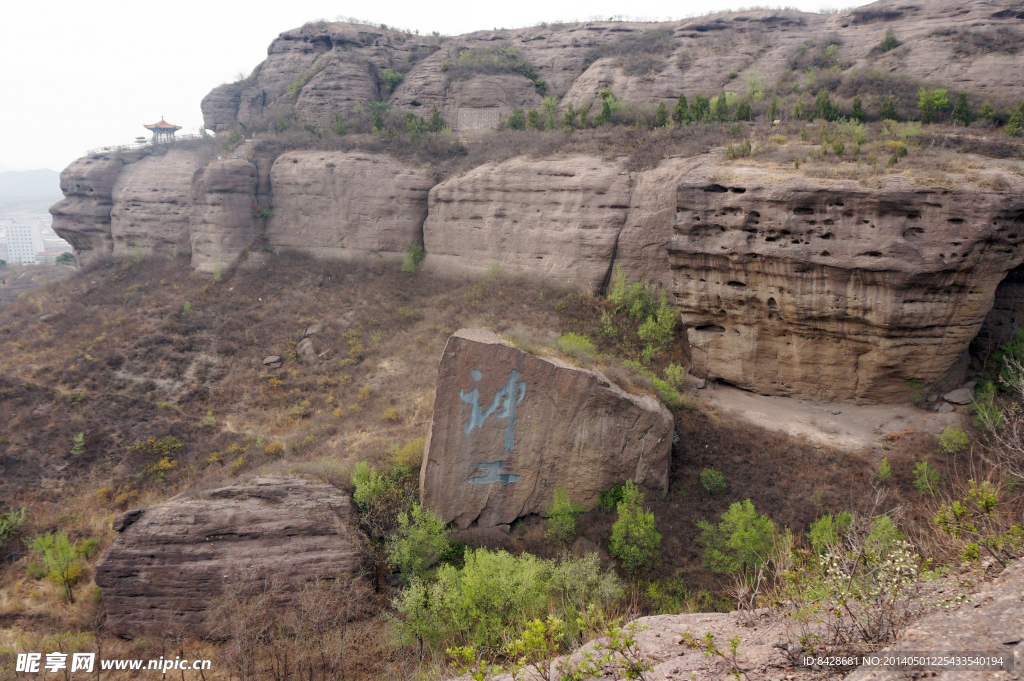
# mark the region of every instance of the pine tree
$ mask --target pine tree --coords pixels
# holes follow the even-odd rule
[[[710,118],[710,103],[708,98],[702,94],[698,94],[695,98],[692,106],[690,110],[691,115],[694,121],[701,122],[708,122]]]
[[[769,121],[773,122],[780,119],[780,101],[778,97],[773,95],[766,114]]]
[[[934,122],[936,111],[935,100],[930,92],[921,86],[918,91],[918,105],[921,117],[921,122],[927,124]]]
[[[750,121],[753,117],[751,105],[749,99],[745,99],[740,102],[737,108],[735,116],[736,120],[741,121]]]
[[[978,117],[991,122],[993,121],[995,114],[994,108],[990,101],[985,101],[979,110]]]
[[[434,132],[441,132],[445,127],[444,121],[437,107],[435,105],[432,109],[429,125],[430,130]]]
[[[669,118],[665,104],[662,101],[657,108],[654,121],[655,127],[664,127],[669,123]]]
[[[729,112],[726,94],[723,90],[716,99],[714,110],[714,117],[716,121],[727,121],[729,118]]]
[[[970,112],[968,106],[967,97],[965,93],[960,93],[955,102],[951,116],[954,122],[965,126],[969,124],[970,120]]]
[[[895,95],[888,95],[883,101],[879,108],[879,118],[883,120],[897,120],[898,114],[895,102]]]
[[[618,518],[613,526],[610,541],[610,552],[613,557],[619,559],[624,570],[631,572],[654,565],[658,560],[660,553],[661,536],[656,530],[653,512],[643,510],[644,496],[630,479],[626,484],[623,491],[623,499],[617,505]]]
[[[857,96],[853,99],[851,118],[859,123],[863,123],[865,118],[861,97]]]
[[[679,96],[672,115],[672,120],[679,125],[689,124],[692,121],[689,108],[685,94],[681,93]]]

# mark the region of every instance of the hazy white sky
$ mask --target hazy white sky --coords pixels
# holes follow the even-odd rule
[[[0,109],[0,169],[63,168],[91,148],[130,142],[147,132],[141,125],[156,122],[161,116],[183,127],[182,133],[194,132],[202,123],[200,100],[212,88],[235,77],[241,70],[247,74],[265,57],[268,45],[279,33],[312,20],[352,16],[425,33],[436,31],[449,35],[496,27],[510,28],[560,20],[584,20],[621,14],[642,19],[665,20],[761,3],[774,6],[775,2],[649,0],[643,4],[626,0],[589,0],[567,4],[535,0],[500,2],[491,0],[432,2],[400,0],[378,3],[313,0],[159,0],[155,2],[110,0],[5,0],[0,25],[0,91],[5,96]],[[784,0],[778,3],[808,11],[868,4],[858,0]]]

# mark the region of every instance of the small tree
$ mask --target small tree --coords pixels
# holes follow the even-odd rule
[[[537,109],[532,109],[527,112],[526,123],[526,129],[531,130],[536,130],[540,128],[540,115]]]
[[[575,516],[587,510],[569,498],[567,486],[560,486],[555,489],[552,504],[544,511],[544,516],[548,521],[548,526],[544,537],[551,543],[566,545],[574,539],[576,529]]]
[[[435,105],[432,109],[428,125],[430,130],[433,132],[440,132],[444,130],[445,124],[440,112]]]
[[[837,110],[831,99],[829,91],[822,89],[815,98],[815,116],[829,121],[834,120],[837,116]]]
[[[861,97],[855,96],[852,105],[851,118],[860,123],[864,122],[865,117]]]
[[[55,259],[55,264],[65,264],[72,265],[76,263],[76,261],[72,253],[68,252],[59,254]]]
[[[898,120],[898,113],[894,95],[887,95],[879,107],[879,118],[883,120]]]
[[[779,120],[780,114],[780,101],[777,95],[773,95],[770,101],[766,114],[769,121],[774,121]]]
[[[508,128],[514,130],[521,130],[525,127],[526,121],[526,115],[524,111],[518,107],[514,107],[511,113],[508,117],[505,122]]]
[[[689,124],[692,120],[688,104],[685,94],[681,93],[679,96],[672,115],[672,120],[679,125]]]
[[[982,105],[978,113],[978,117],[992,123],[995,116],[995,109],[991,102],[986,100]]]
[[[400,512],[397,517],[398,526],[396,534],[387,541],[387,564],[393,569],[399,570],[407,579],[422,578],[426,570],[442,556],[450,546],[444,522],[437,514],[428,509],[423,509],[418,503],[414,503],[409,513]]]
[[[749,99],[745,99],[740,102],[737,108],[735,116],[736,120],[741,121],[750,121],[753,117],[751,105]]]
[[[722,516],[722,521],[716,526],[703,520],[696,523],[701,532],[698,540],[704,547],[703,564],[713,571],[726,574],[746,573],[757,568],[766,560],[775,538],[776,531],[773,523],[766,515],[759,516],[750,499],[733,503]]]
[[[340,136],[346,135],[348,131],[345,119],[342,113],[338,112],[334,114],[334,117],[332,127],[334,133]]]
[[[970,121],[970,113],[966,93],[960,93],[957,97],[952,112],[951,117],[955,123],[966,126]]]
[[[655,127],[664,127],[668,125],[669,119],[667,109],[663,101],[658,106],[655,115],[654,123]]]
[[[720,122],[729,120],[729,108],[726,94],[723,90],[715,100],[714,107],[714,119]]]
[[[644,497],[632,480],[628,480],[623,489],[623,499],[617,506],[618,518],[613,526],[610,541],[610,554],[619,560],[624,570],[633,573],[641,569],[653,566],[659,559],[661,536],[656,530],[654,513],[643,509]]]
[[[699,94],[695,96],[690,112],[692,119],[698,122],[708,122],[710,118],[710,101],[704,94]]]
[[[544,120],[543,125],[545,130],[550,130],[556,127],[555,115],[557,110],[558,102],[558,98],[554,96],[547,96],[542,99],[541,106],[544,113]]]
[[[879,45],[879,49],[883,52],[887,52],[899,46],[900,42],[891,29],[887,31],[885,36]]]
[[[63,588],[65,597],[70,604],[74,602],[73,592],[72,588],[81,576],[81,569],[77,566],[78,556],[70,543],[67,533],[62,531],[55,535],[51,533],[36,537],[32,543],[32,550],[42,557],[48,570],[48,577]]]
[[[425,257],[425,251],[422,245],[416,244],[409,244],[400,269],[403,273],[410,274],[415,274],[420,264]]]

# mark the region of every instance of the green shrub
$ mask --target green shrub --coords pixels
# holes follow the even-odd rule
[[[383,81],[385,94],[390,95],[398,86],[402,82],[404,78],[403,74],[389,68],[385,68],[383,72]]]
[[[682,125],[692,122],[691,114],[685,94],[681,93],[673,110],[672,119],[675,123]]]
[[[807,536],[814,553],[819,555],[825,552],[828,548],[836,546],[842,538],[843,534],[850,526],[853,519],[851,514],[844,511],[834,515],[828,514],[822,516],[811,524]]]
[[[389,484],[388,477],[370,468],[366,461],[356,463],[351,480],[354,487],[353,500],[358,504],[365,506],[381,495]]]
[[[572,357],[591,356],[597,355],[597,350],[589,338],[586,336],[571,332],[563,335],[557,340],[557,345],[562,352]]]
[[[332,128],[334,133],[340,136],[346,135],[348,131],[347,124],[342,113],[336,112],[333,119]]]
[[[611,556],[619,560],[623,569],[631,573],[653,566],[659,559],[661,536],[656,530],[653,512],[642,509],[644,499],[643,495],[632,481],[628,480],[623,489],[623,497],[617,506],[618,518],[613,526],[609,548]]]
[[[766,114],[767,120],[771,122],[779,120],[781,108],[781,102],[777,95],[773,95],[770,101]]]
[[[31,544],[32,552],[42,558],[48,572],[48,577],[62,587],[65,598],[70,603],[74,603],[73,586],[81,576],[81,570],[77,565],[78,555],[70,543],[67,532],[62,532],[56,534],[50,533],[35,538]]]
[[[70,451],[71,455],[77,456],[84,452],[85,447],[84,432],[78,432],[73,439],[73,445]]]
[[[887,95],[879,106],[878,115],[881,120],[896,120],[899,118],[894,95]]]
[[[681,389],[685,384],[687,376],[687,371],[683,366],[672,363],[664,369],[664,372],[666,379],[671,386],[677,389]]]
[[[615,483],[609,490],[603,491],[599,494],[598,508],[603,511],[610,513],[616,510],[617,504],[623,500],[624,488],[621,483]]]
[[[703,565],[716,572],[726,574],[748,573],[759,567],[767,558],[775,540],[776,530],[772,521],[765,516],[759,516],[750,499],[732,504],[722,516],[722,520],[716,527],[703,520],[696,523],[701,532],[698,541],[704,548]]]
[[[408,244],[401,268],[402,272],[408,274],[414,274],[425,257],[425,251],[422,245],[418,244]]]
[[[865,119],[865,115],[862,102],[861,97],[857,96],[853,100],[851,114],[850,118],[856,122],[863,123]]]
[[[966,93],[959,93],[956,99],[951,115],[953,121],[965,126],[970,123],[970,114],[967,97]]]
[[[876,478],[878,482],[884,482],[892,478],[893,474],[891,466],[886,458],[882,458]]]
[[[879,46],[880,52],[887,52],[899,46],[900,42],[891,29],[887,30],[886,34]]]
[[[0,548],[11,537],[15,536],[24,524],[26,516],[26,511],[24,507],[20,509],[11,509],[5,513],[0,514]]]
[[[710,121],[711,114],[710,101],[704,94],[699,94],[695,96],[690,112],[693,120],[699,122],[705,123]]]
[[[660,102],[655,113],[654,123],[655,127],[664,127],[668,125],[669,120],[669,116],[664,102]]]
[[[528,130],[537,130],[541,128],[540,119],[540,113],[534,108],[528,111],[526,115],[526,121],[525,128]]]
[[[916,463],[914,470],[915,475],[914,486],[920,492],[935,496],[942,481],[942,473],[929,464],[926,460]]]
[[[961,426],[954,426],[950,425],[945,427],[937,437],[939,447],[945,454],[955,454],[963,451],[967,449],[970,443],[970,439],[968,435]]]
[[[996,508],[1000,502],[998,489],[989,482],[978,483],[974,480],[969,480],[970,489],[962,500],[956,500],[951,503],[942,505],[934,520],[936,524],[943,533],[959,540],[967,540],[959,556],[962,561],[976,561],[981,558],[981,548],[1004,564],[1024,554],[1024,524],[1005,526],[996,515]]]
[[[567,487],[563,485],[555,488],[552,504],[546,508],[543,515],[547,520],[547,528],[545,532],[545,538],[549,543],[566,545],[574,540],[576,528],[576,515],[585,512],[585,508],[577,503],[570,500]]]
[[[986,100],[982,105],[978,113],[978,117],[989,122],[993,121],[996,114],[994,107],[991,102]]]
[[[728,488],[723,474],[713,468],[704,468],[700,474],[700,481],[705,490],[711,493],[716,493],[723,492]]]
[[[413,503],[409,513],[399,512],[397,518],[398,527],[395,535],[388,539],[386,548],[387,564],[393,569],[399,570],[408,581],[414,578],[423,578],[425,572],[449,550],[449,542],[444,522],[437,514],[428,509],[424,509],[417,503]]]

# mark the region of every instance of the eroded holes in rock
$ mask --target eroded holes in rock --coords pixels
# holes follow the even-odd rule
[[[842,213],[843,217],[853,217],[854,213],[852,210],[847,210]]]
[[[772,242],[776,241],[776,237],[772,236],[769,236],[765,238],[766,243],[767,242]]]
[[[767,301],[766,305],[767,305],[768,310],[773,311],[778,311],[778,303],[774,297],[770,297]]]
[[[730,215],[735,214],[741,212],[739,208],[733,207],[724,207],[719,211],[719,215]]]
[[[790,242],[793,244],[800,244],[803,242],[799,239],[794,239]]]
[[[732,280],[727,282],[728,286],[736,288],[745,288],[746,284],[739,281]]]
[[[865,253],[859,254],[863,256],[874,257],[882,257],[882,253],[878,251],[870,251]]]
[[[834,238],[834,234],[830,232],[828,232],[824,234],[819,238],[826,240],[830,240]]]
[[[725,334],[725,328],[721,326],[710,324],[696,327],[695,331],[703,333],[714,334]]]
[[[823,221],[823,224],[827,226],[831,226],[835,224],[834,220],[831,219],[827,219]]]
[[[739,187],[732,187],[734,188],[730,188],[730,191],[734,193],[741,194],[745,193],[747,191],[745,188]]]
[[[830,257],[830,255],[831,255],[829,251],[825,250],[826,251],[822,251],[820,255],[824,257]]]
[[[704,188],[704,192],[711,193],[725,193],[728,191],[726,187],[717,184],[713,184]]]
[[[903,237],[906,239],[915,237],[924,234],[925,230],[919,227],[911,227],[903,232]]]
[[[793,210],[795,215],[813,215],[815,212],[813,208],[809,207],[798,207]]]
[[[921,213],[918,211],[912,211],[908,213],[907,212],[906,218],[914,220],[922,218],[921,217]]]
[[[790,230],[784,229],[780,231],[780,233],[785,236],[787,236],[791,235],[791,234]]]
[[[951,218],[947,221],[952,224],[962,224],[966,221],[962,218]]]
[[[805,224],[813,226],[817,224],[817,221],[815,220],[808,220],[804,222],[806,223]]]

